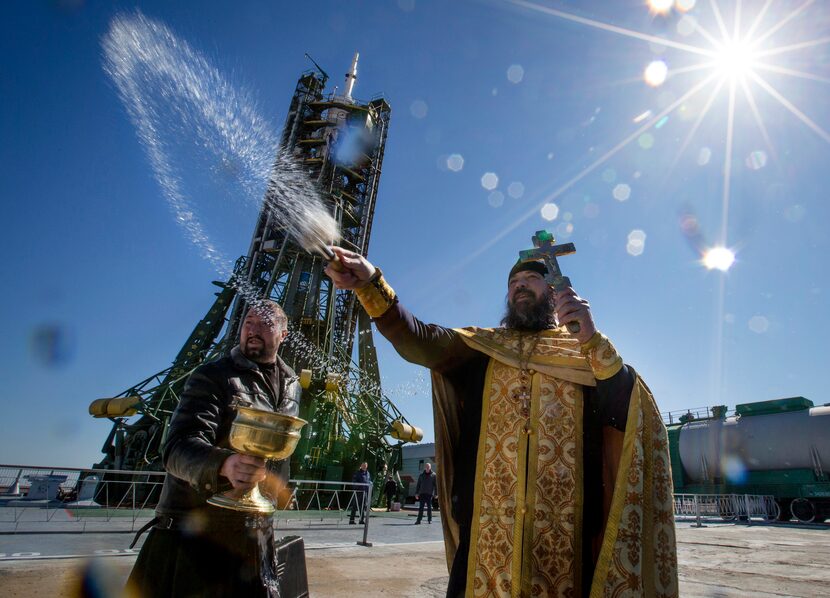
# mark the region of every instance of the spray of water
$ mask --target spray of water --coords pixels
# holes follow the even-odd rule
[[[223,278],[232,279],[232,263],[212,242],[197,214],[197,207],[189,192],[187,167],[200,157],[210,163],[214,175],[219,174],[225,183],[233,182],[234,198],[259,208],[264,205],[272,217],[274,224],[293,236],[304,249],[314,252],[340,239],[339,227],[325,206],[317,189],[302,167],[287,150],[280,149],[278,137],[270,123],[259,116],[251,96],[228,82],[203,56],[163,24],[138,13],[116,15],[103,39],[104,68],[114,83],[146,152],[155,177],[177,221],[193,244]],[[367,384],[368,375],[348,376],[357,372],[349,360],[327,355],[295,329],[284,342],[313,370],[340,374],[349,392],[382,394],[379,386]],[[250,306],[260,304],[257,290],[245,281],[234,279],[233,285]],[[182,147],[182,140],[192,140],[192,144]]]
[[[203,257],[227,280],[232,275],[232,261],[224,256],[210,239],[187,192],[185,168],[175,166],[187,162],[183,157],[175,155],[181,139],[193,139],[193,146],[189,149],[192,156],[206,156],[239,186],[238,198],[259,207],[264,202],[276,225],[295,237],[305,249],[313,250],[339,240],[339,227],[326,208],[313,182],[288,151],[281,150],[272,125],[258,115],[250,95],[234,87],[200,54],[163,24],[137,13],[116,15],[102,41],[105,69],[114,83],[145,149],[156,179],[176,219]],[[243,281],[236,281],[237,290],[250,302],[256,302],[256,292]]]

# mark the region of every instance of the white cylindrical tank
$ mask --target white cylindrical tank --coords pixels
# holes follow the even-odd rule
[[[685,474],[691,482],[706,482],[718,478],[723,478],[740,470],[755,471],[796,469],[813,469],[818,465],[825,471],[830,471],[830,407],[826,406],[775,414],[732,417],[721,420],[705,420],[689,422],[681,427],[678,441],[681,460]]]

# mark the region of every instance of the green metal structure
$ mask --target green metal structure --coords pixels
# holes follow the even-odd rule
[[[391,471],[400,466],[400,447],[406,442],[420,440],[420,433],[382,392],[370,321],[351,291],[337,290],[323,272],[326,260],[302,249],[276,222],[265,201],[258,217],[248,254],[238,259],[230,281],[214,282],[220,288],[211,307],[195,328],[170,367],[133,386],[116,397],[92,402],[90,415],[109,418],[114,424],[102,450],[104,457],[95,467],[114,470],[155,471],[162,469],[160,455],[170,419],[189,374],[201,364],[226,354],[238,341],[241,320],[248,306],[238,288],[255,289],[256,295],[278,301],[288,315],[290,335],[281,348],[281,357],[306,379],[300,416],[309,421],[292,461],[292,478],[346,480],[361,461],[368,461],[373,472],[386,463]],[[325,94],[327,74],[318,68],[299,77],[288,111],[280,145],[307,169],[342,231],[341,245],[365,255],[368,251],[391,109],[382,96],[363,103],[351,99],[351,85],[345,95]],[[355,80],[357,56],[349,76]]]

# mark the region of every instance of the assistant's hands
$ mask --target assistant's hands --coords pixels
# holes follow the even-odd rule
[[[325,272],[333,281],[338,288],[349,290],[354,290],[365,286],[376,272],[376,268],[367,260],[362,256],[354,252],[335,246],[329,247],[337,256],[341,266],[342,270],[335,269],[331,263],[325,268]]]
[[[253,456],[235,453],[227,458],[223,463],[219,473],[230,481],[234,489],[245,490],[251,489],[266,478],[266,461],[261,458]]]
[[[562,326],[571,322],[578,322],[580,326],[580,331],[575,334],[571,334],[582,344],[587,343],[596,332],[597,328],[593,320],[588,301],[578,296],[570,286],[561,291],[554,291],[555,302],[556,306],[555,311],[558,321]]]

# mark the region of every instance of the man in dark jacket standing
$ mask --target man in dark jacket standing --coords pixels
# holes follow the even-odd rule
[[[152,528],[127,583],[144,596],[270,596],[278,594],[272,522],[270,516],[215,507],[206,503],[212,495],[232,488],[242,491],[252,488],[268,478],[269,486],[280,487],[288,480],[288,461],[267,464],[264,459],[236,453],[229,447],[228,438],[237,405],[295,416],[299,410],[300,386],[294,373],[276,354],[287,333],[287,318],[279,304],[263,300],[248,311],[242,325],[239,345],[232,349],[230,355],[198,367],[190,377],[172,418],[162,458],[167,472]]]
[[[362,462],[358,470],[353,474],[352,481],[355,485],[353,488],[355,492],[354,502],[352,504],[350,515],[349,524],[355,524],[355,517],[358,509],[360,512],[360,517],[359,524],[365,524],[365,508],[368,506],[366,501],[368,497],[369,487],[371,480],[368,470],[368,462]]]
[[[419,502],[419,510],[417,518],[415,522],[416,525],[421,523],[423,516],[424,507],[427,506],[427,519],[429,524],[431,524],[432,514],[432,502],[433,496],[436,492],[436,474],[431,469],[431,463],[426,463],[423,471],[419,476],[416,487],[416,498]]]

